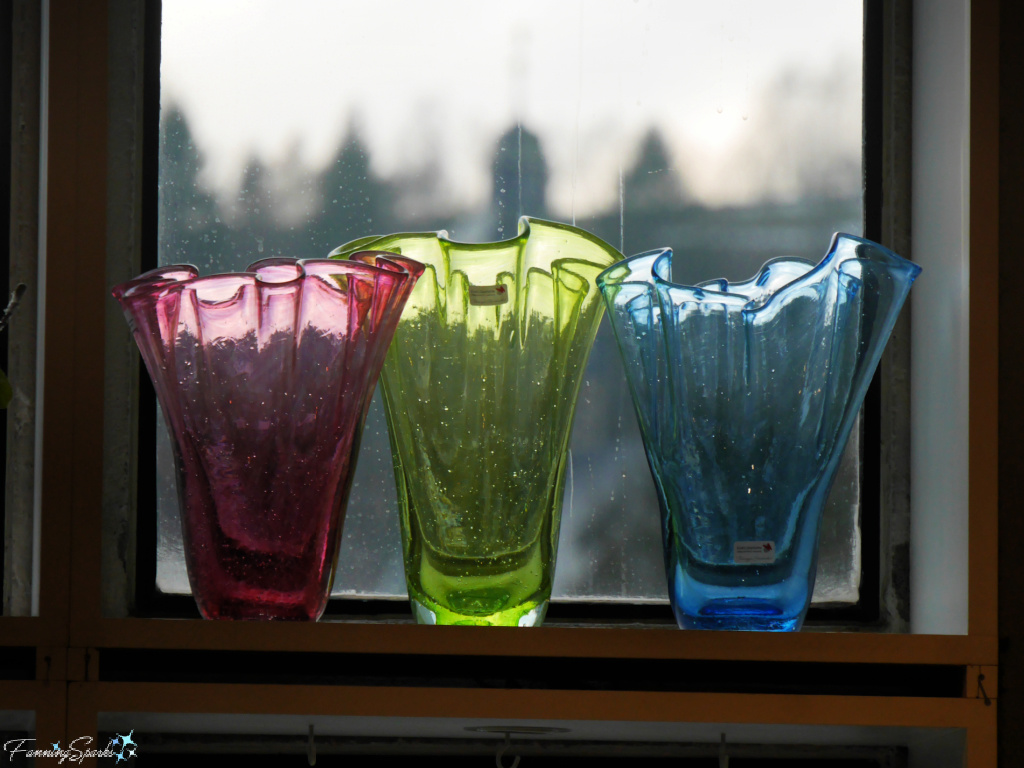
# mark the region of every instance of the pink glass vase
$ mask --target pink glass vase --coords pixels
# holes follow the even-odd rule
[[[255,263],[244,273],[199,277],[193,266],[174,266],[153,270],[112,290],[123,308],[154,385],[174,446],[186,565],[199,610],[205,618],[316,620],[326,607],[364,418],[389,344],[406,301],[423,268],[419,263],[390,254],[367,252],[354,261],[268,259]]]

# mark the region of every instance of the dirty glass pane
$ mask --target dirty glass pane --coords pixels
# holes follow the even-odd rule
[[[858,0],[705,3],[643,0],[547,0],[500,4],[463,0],[348,2],[163,0],[159,262],[196,264],[202,272],[235,270],[266,256],[314,257],[363,234],[446,229],[458,241],[492,240],[513,235],[520,214],[576,223],[632,254],[668,244],[689,264],[731,279],[747,278],[774,255],[823,256],[833,231],[861,232],[861,67],[862,5]],[[656,499],[617,352],[605,322],[591,356],[576,416],[555,589],[561,599],[661,601],[666,599]],[[404,588],[394,486],[385,423],[378,399],[369,417],[350,503],[334,593],[353,596],[403,596]],[[859,469],[856,431],[827,510],[815,603],[855,603],[860,580]],[[158,588],[187,593],[169,447],[160,427]]]

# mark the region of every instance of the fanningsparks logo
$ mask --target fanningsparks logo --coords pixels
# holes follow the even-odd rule
[[[38,749],[33,738],[13,739],[4,743],[4,750],[9,756],[9,761],[13,761],[16,754],[21,754],[29,758],[46,758],[57,759],[59,763],[78,763],[89,757],[104,758],[114,758],[118,764],[137,755],[137,743],[133,740],[133,730],[126,735],[118,734],[111,738],[103,750],[91,748],[92,737],[83,736],[76,739],[63,749],[59,742],[51,744],[50,749]]]

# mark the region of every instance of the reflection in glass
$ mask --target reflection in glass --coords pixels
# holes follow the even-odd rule
[[[670,599],[679,624],[684,628],[788,631],[800,628],[810,602],[816,570],[821,515],[844,447],[896,319],[920,268],[870,241],[839,234],[820,264],[793,258],[773,258],[751,279],[734,283],[718,278],[681,283],[669,248],[634,256],[601,273],[598,280],[625,366],[661,508]]]
[[[422,623],[536,627],[542,622],[550,599],[560,527],[568,446],[579,385],[604,308],[595,281],[601,271],[623,257],[612,246],[572,226],[523,217],[517,237],[488,244],[456,243],[439,234],[399,234],[361,242],[358,247],[401,254],[425,265],[426,270],[403,313],[381,377],[398,487],[407,586],[416,619]],[[341,245],[331,257],[348,257],[353,248]]]
[[[164,0],[163,13],[159,263],[195,263],[203,272],[241,269],[256,256],[321,257],[339,243],[370,234],[447,230],[456,241],[485,242],[511,237],[520,214],[571,222],[630,254],[673,243],[679,259],[710,271],[735,262],[731,280],[747,277],[769,258],[785,253],[815,260],[833,231],[861,231],[861,1],[797,4],[784,0],[721,4],[622,0],[523,0],[512,5],[440,0],[428,4],[297,0],[241,4]],[[570,448],[554,599],[666,601],[657,502],[611,331],[606,321],[599,329],[582,382]],[[367,419],[334,586],[334,595],[405,597],[401,544],[386,425],[378,391]],[[825,517],[816,601],[855,603],[860,581],[860,475],[856,428]],[[169,453],[158,443],[160,476],[158,580],[164,591],[186,592]],[[336,30],[358,28],[338,53]],[[381,60],[381,39],[402,39]]]
[[[199,610],[205,618],[317,620],[327,603],[364,416],[392,335],[422,265],[392,255],[356,254],[351,261],[267,259],[253,264],[246,272],[199,277],[193,266],[174,266],[150,271],[114,289],[151,377],[171,435],[188,576]]]

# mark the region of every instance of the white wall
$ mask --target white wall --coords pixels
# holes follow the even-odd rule
[[[912,258],[924,267],[911,293],[912,321],[911,399],[912,456],[911,461],[911,631],[917,633],[966,634],[968,626],[968,351],[969,225],[969,0],[914,0],[913,43]]]

